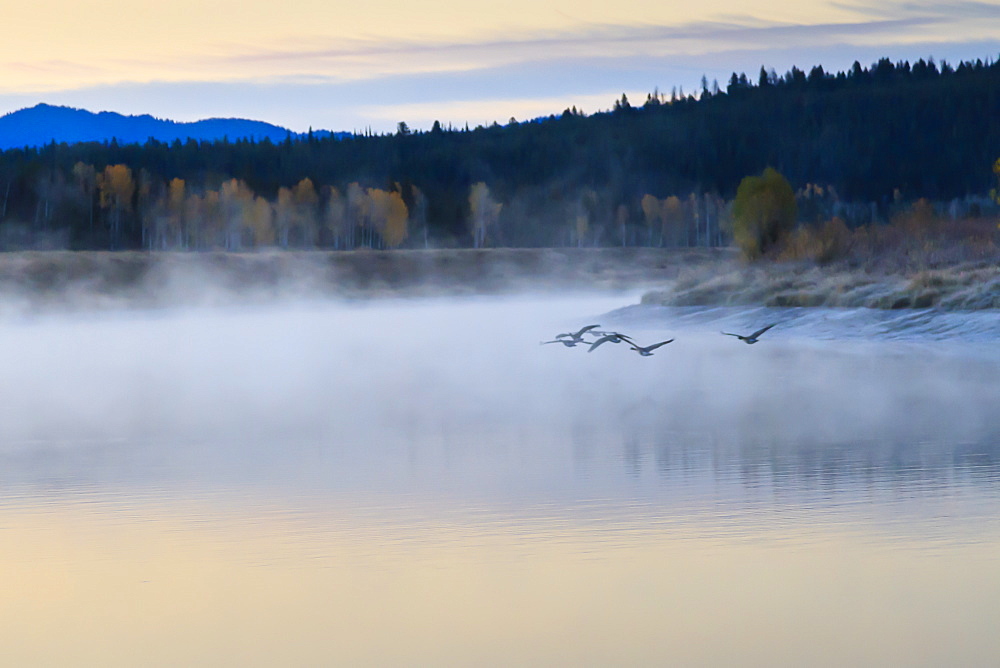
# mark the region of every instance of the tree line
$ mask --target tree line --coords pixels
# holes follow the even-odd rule
[[[281,142],[247,141],[52,144],[0,152],[0,248],[53,245],[72,248],[241,249],[263,246],[336,248],[449,246],[720,245],[732,240],[732,202],[742,179],[772,166],[795,187],[799,221],[814,222],[837,216],[850,228],[889,218],[903,205],[923,197],[961,217],[993,206],[986,195],[996,178],[991,169],[1000,152],[1000,61],[894,63],[885,58],[870,66],[830,74],[818,66],[807,72],[794,67],[782,76],[762,68],[755,80],[735,72],[724,87],[703,80],[700,92],[650,93],[642,105],[634,105],[623,95],[609,111],[587,114],[573,108],[549,117],[458,129],[435,124],[429,131],[413,131],[402,121],[394,134],[291,138]]]

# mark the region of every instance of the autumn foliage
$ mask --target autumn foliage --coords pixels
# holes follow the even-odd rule
[[[797,213],[795,194],[790,184],[779,172],[769,167],[759,176],[748,176],[743,179],[738,188],[732,211],[734,241],[748,259],[755,259],[767,253],[788,235],[795,225]]]

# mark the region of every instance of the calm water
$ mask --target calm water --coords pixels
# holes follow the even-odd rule
[[[0,332],[0,651],[6,665],[303,665],[693,665],[998,665],[1000,646],[1000,315],[814,310],[621,308],[634,298],[578,298],[299,304],[279,307],[8,318]],[[631,333],[643,344],[676,337],[648,359],[610,343],[591,353],[537,342],[590,323]],[[779,322],[752,347],[718,331],[749,331]]]

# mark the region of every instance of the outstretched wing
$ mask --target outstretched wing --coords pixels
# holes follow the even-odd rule
[[[580,338],[585,333],[600,326],[599,324],[589,325],[584,327],[574,334],[574,338]]]
[[[742,339],[744,338],[743,336],[738,334],[725,332],[721,332],[722,334],[727,335],[733,336],[738,338]]]
[[[588,349],[588,353],[593,351],[599,346],[606,342],[611,340],[616,337],[610,335],[606,335],[593,342]]]
[[[766,326],[757,331],[752,334],[747,338],[756,338],[767,331],[778,323],[773,323]]]
[[[648,353],[662,346],[670,343],[674,341],[673,339],[668,340],[651,345],[644,348]]]

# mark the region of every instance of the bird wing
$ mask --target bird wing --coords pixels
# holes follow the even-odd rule
[[[752,334],[747,338],[756,338],[767,331],[778,323],[773,323],[766,326],[757,331]]]
[[[591,352],[599,346],[604,343],[610,340],[615,337],[606,335],[595,341],[589,346],[588,352]]]
[[[575,334],[574,338],[582,337],[583,334],[587,332],[600,326],[599,324],[594,324],[586,326],[581,329]]]
[[[738,338],[742,339],[744,338],[743,336],[738,334],[725,332],[721,332],[722,334],[727,335],[734,336]]]
[[[644,348],[647,351],[651,351],[656,349],[664,345],[671,343],[675,339],[671,339],[651,345]]]

